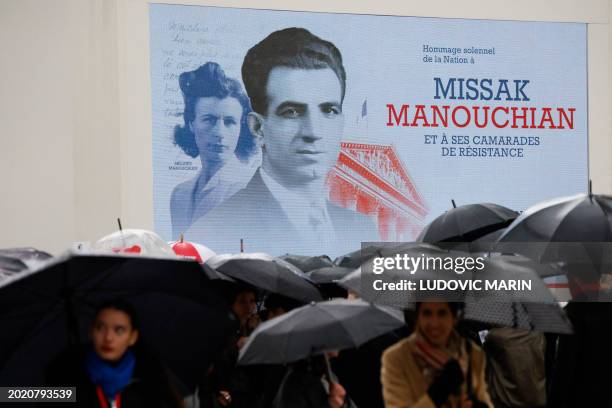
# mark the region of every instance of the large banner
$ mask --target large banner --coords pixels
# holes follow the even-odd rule
[[[585,191],[588,181],[586,24],[441,19],[320,13],[151,4],[150,12],[155,230],[169,241],[184,233],[185,239],[202,243],[218,252],[237,252],[243,239],[246,252],[262,251],[277,255],[285,253],[338,255],[359,248],[362,241],[409,241],[415,238],[426,223],[455,204],[494,202],[520,211],[541,200]]]

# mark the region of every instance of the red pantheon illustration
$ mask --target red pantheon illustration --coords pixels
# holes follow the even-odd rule
[[[414,239],[424,226],[424,220],[429,211],[424,200],[417,190],[405,167],[399,158],[393,146],[342,142],[338,161],[329,174],[327,182],[329,186],[329,199],[336,204],[375,217],[381,240],[388,241],[409,241]]]

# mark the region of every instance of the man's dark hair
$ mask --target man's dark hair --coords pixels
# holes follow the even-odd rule
[[[272,69],[278,66],[306,69],[323,69],[328,68],[334,71],[341,85],[341,98],[344,99],[346,84],[346,74],[343,66],[341,53],[335,45],[316,36],[305,29],[292,27],[273,32],[268,36],[249,50],[244,59],[242,67],[242,76],[253,110],[263,115],[267,114],[267,107],[268,103],[266,91],[269,75]]]

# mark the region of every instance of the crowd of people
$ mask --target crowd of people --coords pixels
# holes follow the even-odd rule
[[[610,303],[569,303],[566,310],[574,325],[574,335],[558,336],[505,327],[485,327],[461,321],[463,304],[434,299],[417,303],[415,309],[405,311],[406,326],[373,339],[357,349],[326,352],[332,367],[331,378],[326,368],[326,359],[319,354],[294,363],[242,366],[237,364],[239,353],[256,327],[264,321],[277,318],[302,305],[299,301],[269,292],[262,300],[261,292],[251,286],[239,284],[233,287],[227,302],[228,312],[234,323],[233,333],[209,366],[202,369],[202,377],[194,394],[181,395],[176,377],[146,347],[139,330],[139,318],[129,300],[119,299],[105,302],[97,307],[90,329],[89,344],[68,348],[54,359],[47,369],[48,385],[77,387],[78,400],[74,406],[93,407],[312,408],[364,407],[369,408],[447,407],[472,408],[606,406],[604,370],[611,361],[605,350],[609,336],[606,329],[612,318]],[[188,337],[190,333],[176,333]]]
[[[611,303],[571,303],[566,307],[575,334],[559,336],[504,327],[477,325],[462,321],[462,305],[433,298],[416,304],[414,310],[405,311],[405,326],[370,340],[359,348],[327,351],[290,364],[238,365],[239,354],[261,322],[279,318],[304,303],[240,283],[232,286],[225,305],[234,328],[221,349],[202,370],[196,390],[186,395],[174,374],[148,349],[140,331],[139,318],[129,299],[116,299],[97,306],[89,332],[89,344],[69,347],[54,359],[46,370],[47,385],[77,386],[77,402],[71,406],[89,407],[314,408],[489,408],[600,407],[607,406],[605,373],[612,362],[606,347],[610,339],[607,329],[612,319]],[[247,53],[242,70],[247,96],[237,81],[228,77],[214,61],[180,75],[180,87],[185,100],[184,125],[175,127],[174,141],[190,158],[201,157],[201,172],[174,188],[170,205],[174,236],[188,230],[190,238],[203,241],[212,236],[233,246],[243,238],[269,246],[268,252],[283,249],[284,241],[269,239],[281,230],[314,247],[331,247],[378,237],[373,221],[363,214],[332,204],[322,192],[327,174],[338,158],[343,123],[342,106],[346,89],[346,74],[338,48],[304,29],[290,28],[272,33]],[[260,147],[262,164],[245,177],[236,177]],[[173,333],[180,338],[190,334]]]

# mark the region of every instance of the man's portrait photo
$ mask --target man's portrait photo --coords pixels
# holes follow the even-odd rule
[[[329,202],[326,184],[327,175],[338,159],[345,120],[343,109],[347,78],[340,51],[335,45],[302,28],[287,28],[272,33],[247,51],[242,64],[242,78],[252,109],[246,119],[250,132],[261,150],[262,163],[245,187],[193,222],[186,235],[195,240],[219,243],[219,250],[237,251],[240,239],[244,239],[248,251],[257,250],[276,254],[276,250],[299,249],[306,253],[327,250],[331,247],[352,249],[358,242],[379,239],[373,218]]]

